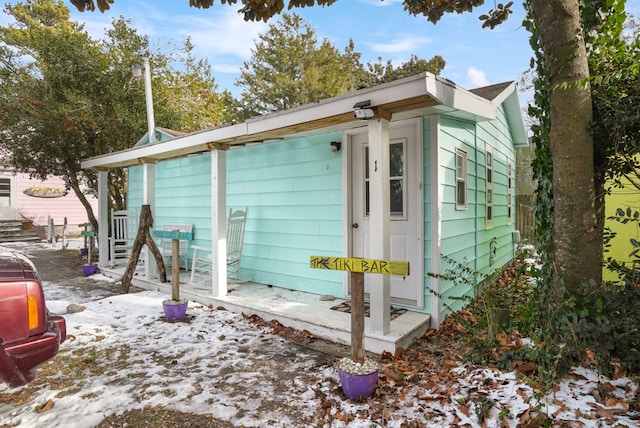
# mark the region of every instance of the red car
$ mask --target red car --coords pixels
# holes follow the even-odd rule
[[[24,385],[35,378],[35,369],[41,364],[53,358],[57,353],[60,345],[66,338],[66,323],[63,317],[51,315],[45,306],[45,298],[38,272],[32,262],[25,256],[12,252],[0,252],[0,378],[12,387]]]

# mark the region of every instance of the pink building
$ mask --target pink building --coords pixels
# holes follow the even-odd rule
[[[65,217],[68,225],[71,230],[77,229],[77,226],[88,222],[88,216],[85,208],[72,190],[66,192],[64,180],[53,175],[45,181],[30,178],[28,174],[22,173],[17,173],[13,170],[7,169],[0,169],[0,220],[32,220],[35,226],[46,226],[49,217],[53,218],[55,226],[63,226]],[[97,217],[97,198],[88,195],[88,199]]]

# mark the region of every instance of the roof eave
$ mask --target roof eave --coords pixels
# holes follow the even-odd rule
[[[104,170],[156,162],[238,145],[275,139],[290,138],[298,134],[323,129],[336,129],[361,126],[361,122],[353,116],[353,107],[357,102],[369,100],[372,108],[394,114],[429,108],[436,112],[447,114],[461,113],[467,118],[475,120],[486,120],[495,118],[495,107],[487,100],[457,86],[451,81],[437,77],[430,73],[422,73],[417,75],[336,97],[273,114],[250,119],[243,123],[204,130],[140,147],[133,148],[84,160],[81,164],[82,168]]]

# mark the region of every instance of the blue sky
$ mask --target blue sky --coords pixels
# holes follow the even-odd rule
[[[477,13],[447,16],[435,26],[422,17],[414,17],[405,12],[400,0],[341,0],[332,6],[295,9],[315,30],[319,40],[328,38],[334,46],[342,51],[353,37],[356,50],[362,54],[362,62],[375,61],[378,57],[398,63],[409,60],[411,53],[427,59],[440,54],[447,63],[442,75],[467,88],[482,86],[486,84],[519,79],[520,74],[527,69],[531,53],[528,43],[528,34],[521,24],[524,12],[520,5],[504,27],[491,31],[482,29]],[[198,57],[207,57],[212,65],[217,82],[221,89],[228,89],[236,94],[240,90],[233,85],[243,62],[249,60],[254,42],[269,26],[264,23],[245,22],[237,12],[238,6],[221,5],[219,0],[209,9],[189,8],[187,0],[158,1],[136,0],[116,0],[111,10],[103,15],[99,13],[90,14],[73,12],[73,17],[85,21],[87,29],[94,33],[108,26],[114,16],[122,15],[131,19],[133,26],[156,42],[171,40],[180,43],[190,34]]]
[[[435,26],[422,17],[413,17],[404,11],[401,0],[341,0],[332,6],[295,9],[316,31],[318,39],[328,38],[333,45],[342,51],[352,37],[363,62],[374,61],[379,57],[392,60],[396,65],[409,59],[412,53],[426,59],[439,54],[446,60],[446,66],[441,75],[468,89],[504,81],[519,80],[522,73],[528,69],[531,52],[528,42],[529,33],[520,25],[525,14],[520,1],[514,1],[514,12],[506,23],[494,30],[482,29],[478,16],[494,6],[491,0],[471,13],[447,15]],[[238,96],[239,90],[234,84],[243,61],[249,60],[254,42],[269,26],[265,22],[246,22],[237,13],[238,5],[223,5],[217,0],[211,9],[190,8],[188,0],[155,1],[151,0],[116,0],[108,12],[79,13],[68,1],[64,2],[72,10],[72,18],[84,22],[86,29],[98,39],[114,18],[121,15],[129,19],[139,33],[148,35],[153,46],[162,46],[169,41],[181,45],[187,36],[191,36],[196,56],[208,58],[220,89],[227,89]],[[639,8],[640,0],[629,0],[628,5],[636,12]],[[8,24],[8,17],[3,12],[0,16],[0,25]]]

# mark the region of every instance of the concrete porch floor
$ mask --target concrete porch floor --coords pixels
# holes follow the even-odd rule
[[[307,331],[316,337],[345,345],[350,345],[351,337],[351,315],[331,308],[348,300],[337,297],[333,300],[321,299],[321,295],[308,293],[251,282],[247,282],[236,284],[230,283],[228,287],[229,291],[226,297],[213,297],[209,287],[202,283],[190,283],[190,273],[180,270],[180,296],[195,302],[216,307],[221,306],[232,312],[258,316],[267,321],[276,320],[284,326]],[[407,349],[430,328],[430,315],[407,310],[391,321],[389,334],[383,335],[372,334],[369,330],[369,317],[365,318],[365,350],[377,354],[387,351],[394,353],[398,348]],[[157,280],[147,280],[141,263],[132,280],[132,285],[147,290],[171,294],[171,282],[162,283]],[[102,275],[115,279],[121,278],[126,266],[123,263],[114,267],[100,267]],[[166,276],[170,282],[171,275],[169,271]]]

